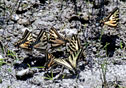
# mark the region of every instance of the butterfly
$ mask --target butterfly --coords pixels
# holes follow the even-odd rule
[[[120,8],[116,7],[112,10],[113,11],[109,13],[109,15],[99,22],[102,23],[105,25],[111,26],[112,27],[116,27],[118,25],[119,17],[119,9]]]
[[[80,48],[78,51],[74,52],[71,54],[70,54],[68,58],[60,59],[62,58],[55,58],[54,60],[55,62],[64,66],[75,73],[76,73],[77,60],[79,57],[82,51]]]
[[[76,36],[78,35],[73,35],[71,39],[69,39],[69,47],[68,45],[69,48],[67,50],[69,54],[70,52],[70,54],[77,51],[82,48],[80,41],[80,39]],[[84,60],[85,56],[85,52],[83,51],[81,55],[82,58],[85,62],[85,58]]]
[[[78,61],[80,54],[81,56],[82,50],[82,48],[80,48],[80,42],[76,35],[72,35],[74,36],[71,38],[69,46],[68,46],[70,54],[67,59],[54,59],[54,61],[62,65],[63,65],[71,70],[75,73],[76,73],[77,59]]]
[[[51,44],[52,49],[53,48],[61,46],[66,44],[67,38],[62,37],[56,30],[56,29],[52,27],[49,31],[49,36],[50,34],[49,41]]]
[[[40,50],[46,50],[48,41],[48,36],[46,32],[42,30],[41,29],[35,41],[31,44],[30,48],[34,48]]]
[[[27,30],[26,29],[22,37],[19,41],[14,44],[16,46],[21,47],[19,48],[30,49],[28,50],[32,49],[29,47],[32,43],[33,42],[33,38],[32,33]]]

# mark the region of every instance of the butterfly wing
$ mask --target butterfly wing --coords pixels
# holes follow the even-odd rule
[[[49,41],[51,44],[52,48],[58,47],[62,45],[65,45],[66,42],[62,36],[60,36],[60,34],[53,28],[51,28],[49,32],[50,36]]]
[[[56,58],[54,60],[55,62],[64,66],[75,73],[76,71],[77,59],[78,59],[81,52],[81,50],[78,50],[78,51],[72,54],[67,58],[66,59]]]
[[[77,63],[77,61],[82,51],[80,48],[78,51],[72,53],[68,58],[68,60],[72,66],[72,67],[76,69]]]
[[[30,32],[27,30],[26,29],[23,35],[22,38],[23,40]]]
[[[42,30],[41,29],[35,41],[31,46],[32,47],[39,50],[45,50],[47,46],[48,37],[46,32]]]
[[[77,61],[82,51],[80,44],[80,42],[76,35],[73,35],[69,42],[70,43],[68,47],[68,49],[70,53],[69,57],[64,59],[55,58],[54,61],[57,63],[62,65],[71,70],[75,73],[76,71]]]
[[[25,49],[32,49],[28,47],[32,44],[33,40],[32,33],[27,30],[26,30],[23,36],[22,35],[22,39],[15,43],[14,45]]]
[[[29,33],[26,38],[22,43],[22,44],[19,45],[19,47],[27,49],[32,49],[28,47],[32,44],[33,40],[32,39],[32,35],[33,34]]]
[[[18,42],[14,43],[15,46],[17,46],[23,42],[28,34],[31,33],[27,30],[26,29],[22,37]]]

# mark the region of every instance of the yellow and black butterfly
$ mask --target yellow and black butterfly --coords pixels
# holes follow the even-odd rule
[[[20,48],[29,49],[30,50],[32,48],[28,47],[33,43],[33,38],[32,33],[27,30],[25,30],[25,32],[22,37],[23,38],[14,44],[14,45],[20,47]]]
[[[53,48],[61,46],[66,44],[67,39],[61,36],[55,29],[55,28],[52,27],[49,31],[49,36],[50,34],[49,39],[50,44],[51,42],[51,47]]]
[[[113,11],[109,13],[109,15],[99,22],[102,23],[105,25],[111,26],[112,27],[116,27],[118,25],[119,17],[119,9],[120,8],[116,7],[112,10]]]
[[[79,59],[80,55],[82,52],[82,48],[80,46],[80,42],[76,35],[73,35],[72,40],[71,38],[70,43],[68,47],[69,49],[70,54],[68,58],[66,59],[59,59],[55,58],[54,61],[62,65],[63,65],[71,70],[75,73],[76,72],[77,60]]]
[[[54,60],[55,62],[64,66],[69,69],[75,73],[76,73],[77,61],[82,51],[82,49],[77,50],[79,51],[74,52],[71,54],[70,54],[68,58],[60,59],[62,58],[55,58]]]
[[[35,41],[35,42],[32,43],[30,47],[30,48],[34,48],[40,50],[46,50],[48,41],[48,36],[46,32],[42,30],[40,30],[40,31]]]
[[[74,52],[79,51],[77,50],[82,49],[81,43],[79,37],[78,39],[77,35],[73,35],[71,39],[69,39],[69,46],[68,47],[70,48],[67,49],[68,53],[72,54]],[[83,51],[81,55],[81,60],[82,58],[84,62],[85,60],[85,52]]]

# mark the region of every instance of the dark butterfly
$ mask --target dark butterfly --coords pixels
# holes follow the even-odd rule
[[[47,61],[45,65],[46,69],[46,70],[50,68],[51,67],[55,66],[56,65],[54,61],[55,56],[54,58],[53,54],[49,53],[46,53],[46,57]]]

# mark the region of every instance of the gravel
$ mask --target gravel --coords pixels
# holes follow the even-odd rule
[[[43,0],[46,2],[39,2],[42,0],[19,0],[18,2],[14,0],[1,0],[0,3],[0,40],[5,49],[5,51],[0,47],[0,88],[102,88],[102,84],[103,74],[101,65],[105,64],[105,61],[107,61],[106,79],[109,85],[109,88],[115,88],[114,85],[117,84],[122,87],[126,87],[126,49],[125,51],[126,33],[125,29],[126,27],[126,2],[118,0],[105,0],[109,2],[107,3],[105,2],[103,15],[106,16],[114,7],[118,6],[120,11],[120,19],[119,23],[118,28],[112,28],[107,26],[101,27],[98,20],[99,18],[99,11],[104,8],[98,8],[99,4],[96,0],[93,6],[93,2],[85,2],[88,0],[76,0],[78,14],[80,14],[83,16],[76,15],[75,6],[72,0]],[[62,79],[45,80],[45,73],[48,72],[34,66],[37,70],[33,70],[32,75],[26,74],[24,73],[32,70],[28,68],[27,64],[38,64],[34,62],[29,61],[32,60],[28,54],[33,54],[37,58],[41,57],[41,58],[45,56],[40,51],[34,50],[30,52],[26,50],[19,48],[15,47],[13,44],[21,38],[25,30],[27,29],[32,32],[36,36],[39,32],[40,29],[46,30],[48,32],[52,25],[61,35],[65,36],[70,37],[74,34],[78,34],[82,44],[84,48],[84,52],[86,52],[85,60],[87,60],[87,63],[83,61],[79,62],[82,64],[78,64],[78,72],[77,76],[72,75],[66,68],[63,73],[69,75]],[[81,18],[86,22],[89,21],[89,23],[82,24],[80,20],[73,19],[71,23],[69,20],[72,16],[77,16]],[[16,56],[11,56],[6,53],[8,50],[15,52]],[[100,40],[101,30],[105,29],[101,39],[101,43]],[[107,42],[110,43],[107,47],[107,49],[104,47]],[[2,60],[3,58],[5,63],[1,65]],[[21,77],[17,78],[17,72]],[[23,72],[24,77],[20,72]]]

